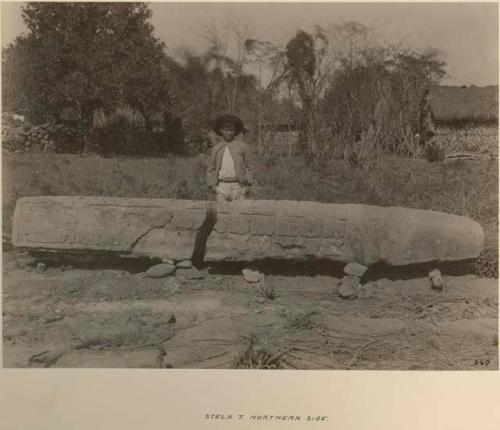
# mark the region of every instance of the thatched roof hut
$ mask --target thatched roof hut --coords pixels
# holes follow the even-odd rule
[[[439,86],[432,89],[431,93],[430,102],[434,118],[437,123],[478,123],[485,124],[498,122],[498,86],[489,86],[481,87],[471,86],[467,87],[447,86]]]

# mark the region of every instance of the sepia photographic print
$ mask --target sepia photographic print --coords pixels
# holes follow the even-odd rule
[[[2,2],[2,344],[4,368],[100,368],[321,370],[498,370],[498,4],[490,3],[208,3]]]

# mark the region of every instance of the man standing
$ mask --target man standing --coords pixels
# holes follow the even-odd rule
[[[240,119],[233,115],[224,115],[217,118],[214,125],[214,130],[217,135],[222,136],[222,141],[216,145],[212,150],[207,172],[207,181],[210,189],[216,193],[216,201],[221,202],[245,199],[248,193],[248,187],[252,185],[251,172],[249,165],[249,149],[246,143],[236,138],[244,129],[244,125]]]

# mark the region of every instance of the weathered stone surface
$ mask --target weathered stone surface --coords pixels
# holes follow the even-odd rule
[[[391,207],[381,207],[353,204],[328,204],[312,202],[257,200],[247,200],[216,204],[217,223],[213,232],[209,235],[206,246],[205,261],[252,261],[266,259],[275,259],[305,261],[320,259],[343,262],[354,262],[367,266],[377,263],[385,263],[391,265],[403,265],[436,261],[452,261],[476,258],[483,247],[484,235],[480,224],[468,218],[432,211]]]
[[[368,268],[365,266],[358,263],[348,263],[344,268],[344,272],[348,275],[356,276],[360,277],[364,275],[364,274]]]
[[[176,266],[163,263],[162,264],[158,264],[153,266],[147,270],[146,275],[151,278],[162,278],[170,275],[174,273],[176,269]]]
[[[24,197],[18,200],[14,216],[13,245],[20,247],[54,250],[87,250],[110,252],[127,255],[157,257],[169,259],[190,259],[193,253],[196,235],[205,219],[209,202],[198,201],[95,197],[44,197]]]
[[[480,225],[471,219],[432,211],[351,204],[328,204],[309,202],[250,200],[216,204],[182,200],[132,199],[97,197],[33,197],[19,199],[14,216],[13,241],[14,246],[44,250],[105,251],[126,255],[156,257],[178,261],[189,260],[204,247],[204,260],[208,262],[231,261],[249,262],[268,259],[307,261],[319,259],[349,263],[354,262],[367,266],[377,263],[400,265],[429,262],[452,261],[476,258],[482,250],[484,234]],[[213,229],[211,220],[215,210],[217,220]]]

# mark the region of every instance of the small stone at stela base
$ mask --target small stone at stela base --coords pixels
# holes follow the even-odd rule
[[[45,271],[46,269],[46,265],[43,263],[39,262],[38,264],[37,262],[36,269],[39,271]]]
[[[357,297],[357,293],[356,288],[350,285],[341,285],[338,290],[339,296],[345,299],[352,299]]]
[[[171,275],[175,272],[175,266],[163,263],[162,263],[154,266],[153,266],[147,270],[146,275],[151,278],[160,278],[165,277]]]
[[[444,286],[445,282],[445,281],[439,269],[433,269],[429,274],[429,279],[431,284],[431,288],[435,289],[436,290],[442,290]]]
[[[177,268],[188,269],[189,269],[192,267],[192,263],[191,260],[182,260],[176,264]]]
[[[175,265],[175,264],[174,260],[170,259],[162,259],[162,263],[171,265]]]
[[[242,272],[244,278],[247,282],[251,283],[255,283],[259,282],[264,279],[264,274],[258,271],[256,271],[248,269],[243,269]]]
[[[344,267],[344,272],[348,275],[350,275],[360,277],[364,275],[368,268],[365,266],[358,263],[353,262],[348,264]]]
[[[345,276],[343,279],[341,284],[338,289],[338,293],[342,299],[353,299],[357,297],[358,293],[358,289],[360,282],[358,277],[354,276]]]

